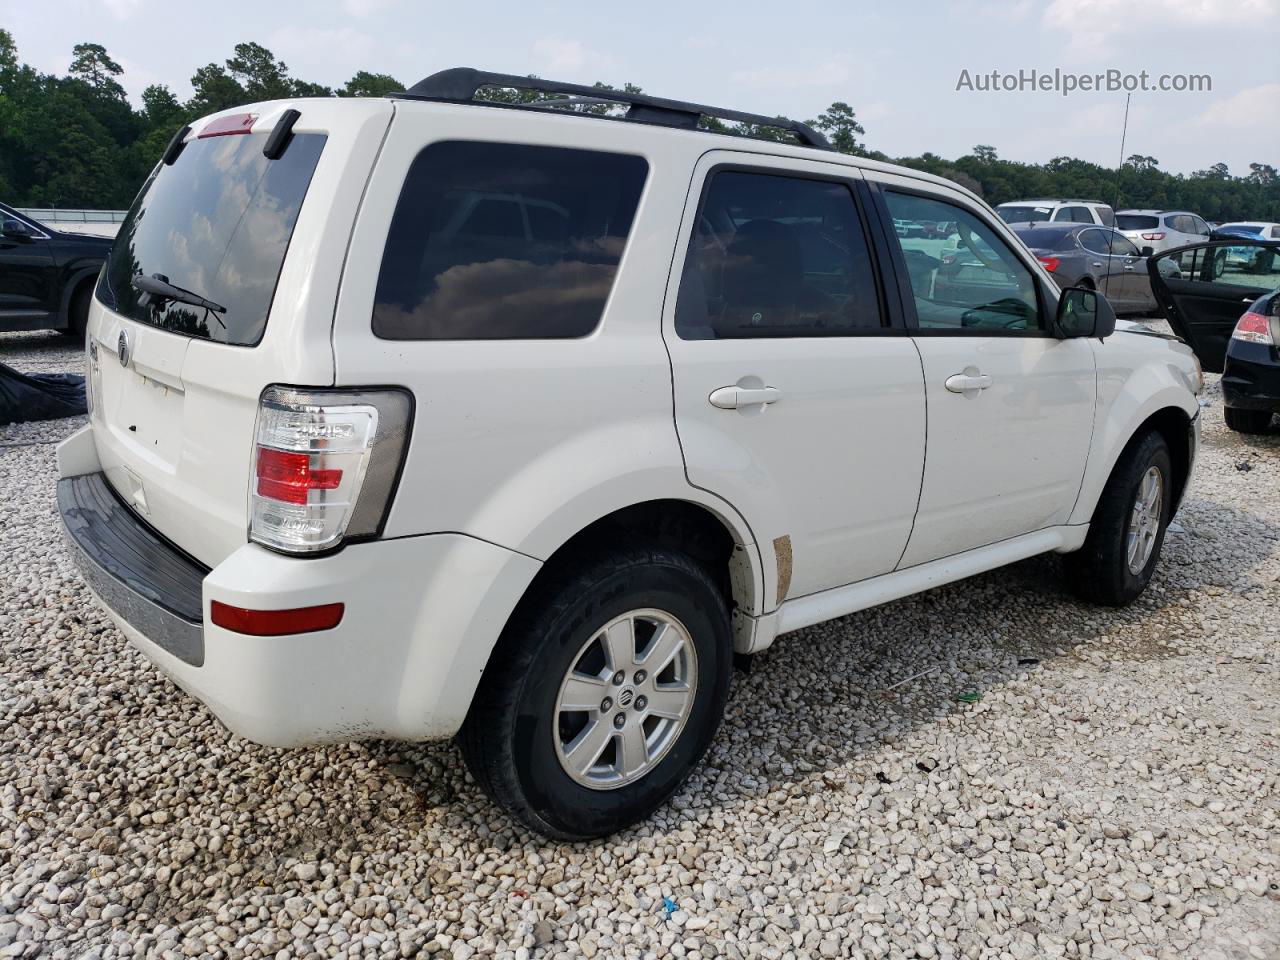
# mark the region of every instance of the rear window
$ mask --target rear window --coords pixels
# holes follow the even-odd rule
[[[390,227],[379,276],[372,321],[374,334],[385,339],[412,340],[569,338],[589,334],[600,321],[633,220],[649,166],[642,157],[546,146],[452,141],[429,145],[416,157],[409,170]]]
[[[1002,205],[996,208],[998,215],[1007,223],[1050,221],[1054,209],[1048,206]]]
[[[1115,225],[1118,230],[1150,230],[1159,226],[1159,218],[1154,216],[1127,214],[1116,214],[1115,219]]]
[[[188,143],[171,166],[159,165],[138,196],[119,231],[97,291],[101,303],[134,320],[182,334],[234,345],[255,345],[263,336],[276,285],[296,220],[326,139],[322,134],[296,134],[280,157],[271,161],[263,155],[266,133],[196,139]],[[225,310],[140,290],[133,280],[140,275],[179,288]]]
[[[1018,229],[1016,234],[1028,248],[1041,250],[1052,251],[1071,249],[1075,247],[1074,234],[1068,229],[1039,229],[1035,228],[1027,229]]]

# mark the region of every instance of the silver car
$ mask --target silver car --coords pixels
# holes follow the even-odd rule
[[[1117,315],[1149,315],[1157,311],[1157,303],[1152,292],[1146,259],[1152,251],[1148,248],[1141,250],[1119,231],[1105,227],[1077,224],[1011,224],[1014,231],[1051,274],[1061,288],[1082,286],[1101,291],[1112,305]]]
[[[1211,229],[1207,221],[1195,214],[1187,211],[1140,210],[1130,209],[1118,212],[1115,217],[1115,226],[1138,247],[1150,246],[1154,252],[1207,241],[1210,237]]]

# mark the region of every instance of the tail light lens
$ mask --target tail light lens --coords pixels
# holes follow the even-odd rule
[[[1277,343],[1271,327],[1271,319],[1266,316],[1251,311],[1243,314],[1237,323],[1232,334],[1232,338],[1241,341],[1273,346]]]
[[[1038,257],[1039,261],[1049,273],[1055,272],[1060,264],[1060,258],[1052,257]]]
[[[1142,239],[1150,241],[1158,241],[1164,239],[1166,233],[1162,232],[1152,232],[1150,233],[1145,233],[1141,234]]]
[[[260,398],[256,431],[255,474],[250,497],[250,539],[280,551],[304,553],[333,548],[344,540],[377,537],[388,512],[407,445],[412,406],[409,394],[401,390],[314,390],[275,386],[267,389]]]

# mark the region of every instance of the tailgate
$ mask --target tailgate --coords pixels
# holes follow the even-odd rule
[[[196,122],[172,164],[159,163],[125,220],[97,288],[88,323],[91,417],[100,462],[115,493],[165,538],[210,568],[247,541],[249,489],[258,398],[270,383],[325,386],[333,383],[332,316],[343,262],[360,195],[393,112],[390,100],[283,101],[243,108]],[[263,146],[288,110],[299,111],[288,145],[278,157],[265,156]]]

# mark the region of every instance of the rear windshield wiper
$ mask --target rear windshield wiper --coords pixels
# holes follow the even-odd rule
[[[191,291],[172,284],[158,275],[149,277],[139,273],[132,277],[131,283],[134,288],[161,298],[177,301],[200,307],[215,314],[222,314],[226,312],[226,308]]]

